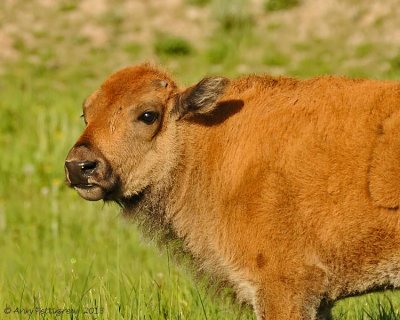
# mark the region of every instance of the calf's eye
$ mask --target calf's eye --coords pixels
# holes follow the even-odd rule
[[[139,120],[143,122],[148,125],[150,125],[152,124],[158,119],[159,115],[158,113],[154,112],[153,112],[148,111],[143,113],[138,117],[138,121]]]

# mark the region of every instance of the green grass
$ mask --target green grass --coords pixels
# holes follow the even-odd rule
[[[186,1],[189,5],[200,6],[200,7],[208,5],[211,1],[212,0],[186,0]]]
[[[100,48],[91,45],[90,39],[79,34],[79,25],[68,24],[69,15],[79,11],[79,1],[64,1],[52,11],[35,12],[43,19],[48,19],[48,27],[43,31],[34,30],[35,41],[27,43],[22,36],[13,38],[18,57],[4,64],[0,82],[0,319],[255,319],[250,309],[232,304],[228,295],[210,295],[203,282],[193,281],[191,274],[171,261],[166,249],[159,251],[154,245],[142,240],[135,226],[121,219],[118,207],[84,201],[64,185],[63,163],[68,150],[79,135],[83,127],[80,107],[84,98],[95,89],[110,72],[122,66],[152,58],[171,71],[182,84],[191,84],[210,73],[236,76],[242,73],[277,72],[302,77],[326,73],[398,79],[400,75],[399,56],[367,39],[353,47],[346,45],[346,39],[338,35],[328,39],[310,38],[298,43],[283,43],[282,39],[287,31],[284,24],[272,21],[273,28],[259,29],[257,21],[246,8],[246,1],[241,0],[232,7],[227,0],[201,1],[187,1],[208,7],[215,22],[213,31],[202,44],[191,38],[161,36],[157,33],[145,43],[113,36],[111,44]],[[400,319],[400,295],[397,291],[343,300],[334,307],[335,319],[372,319],[387,320]],[[146,27],[130,25],[123,10],[114,11],[109,15],[98,17],[99,21],[113,34],[129,36],[131,31]],[[71,308],[80,312],[79,316],[32,313],[31,317],[13,312],[6,316],[4,309],[9,307],[14,311],[18,308]],[[18,12],[34,10],[21,0],[15,8]]]
[[[194,50],[188,40],[180,37],[161,34],[157,38],[154,44],[154,50],[158,55],[175,56],[185,56],[190,54]]]
[[[264,2],[264,7],[266,11],[277,11],[289,9],[299,5],[300,1],[298,0],[268,0]]]

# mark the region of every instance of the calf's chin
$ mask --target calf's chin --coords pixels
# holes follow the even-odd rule
[[[86,200],[91,201],[96,201],[104,199],[106,199],[107,192],[101,187],[97,185],[90,185],[88,186],[75,186],[74,188],[81,197]]]

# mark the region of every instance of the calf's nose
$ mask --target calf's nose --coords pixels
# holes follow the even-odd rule
[[[68,181],[72,186],[79,185],[84,185],[88,184],[88,178],[93,175],[97,168],[97,161],[65,161],[65,168],[66,176]]]

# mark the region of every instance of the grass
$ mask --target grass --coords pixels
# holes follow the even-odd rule
[[[186,1],[189,5],[200,6],[204,6],[208,5],[211,1],[212,0],[186,0]]]
[[[264,2],[264,7],[266,11],[277,11],[286,10],[294,7],[298,5],[299,5],[300,1],[298,0],[268,0]]]
[[[282,36],[288,33],[284,23],[271,21],[277,28],[262,29],[242,0],[231,8],[228,1],[197,1],[187,1],[208,8],[216,21],[204,43],[166,33],[168,37],[160,38],[158,34],[146,42],[124,40],[129,34],[125,10],[114,11],[109,17],[100,16],[99,20],[113,34],[126,33],[112,39],[112,46],[93,47],[89,38],[74,35],[79,33],[79,25],[68,25],[70,15],[80,11],[78,1],[65,1],[50,14],[44,10],[35,12],[43,19],[48,19],[48,31],[33,31],[34,42],[25,41],[23,36],[13,38],[17,57],[3,65],[0,88],[0,319],[254,319],[251,310],[232,304],[229,297],[223,294],[218,297],[209,294],[203,282],[194,281],[189,272],[173,263],[165,249],[160,252],[154,245],[142,240],[136,228],[119,217],[119,210],[116,206],[85,202],[64,185],[63,163],[68,150],[78,136],[83,127],[80,107],[83,100],[112,71],[122,66],[149,59],[159,62],[173,73],[181,83],[190,84],[211,73],[233,76],[243,73],[276,72],[303,77],[326,73],[383,78],[400,78],[399,55],[392,55],[387,47],[377,46],[369,38],[353,47],[346,45],[346,39],[335,35],[329,39],[310,38],[302,42],[282,43]],[[395,291],[343,300],[334,307],[335,319],[400,319],[400,294]],[[19,12],[33,10],[28,2],[20,1],[14,9]],[[34,310],[31,317],[21,313]]]
[[[185,39],[180,37],[167,35],[159,35],[154,45],[154,50],[158,55],[175,56],[182,56],[189,55],[193,50],[191,44]]]

